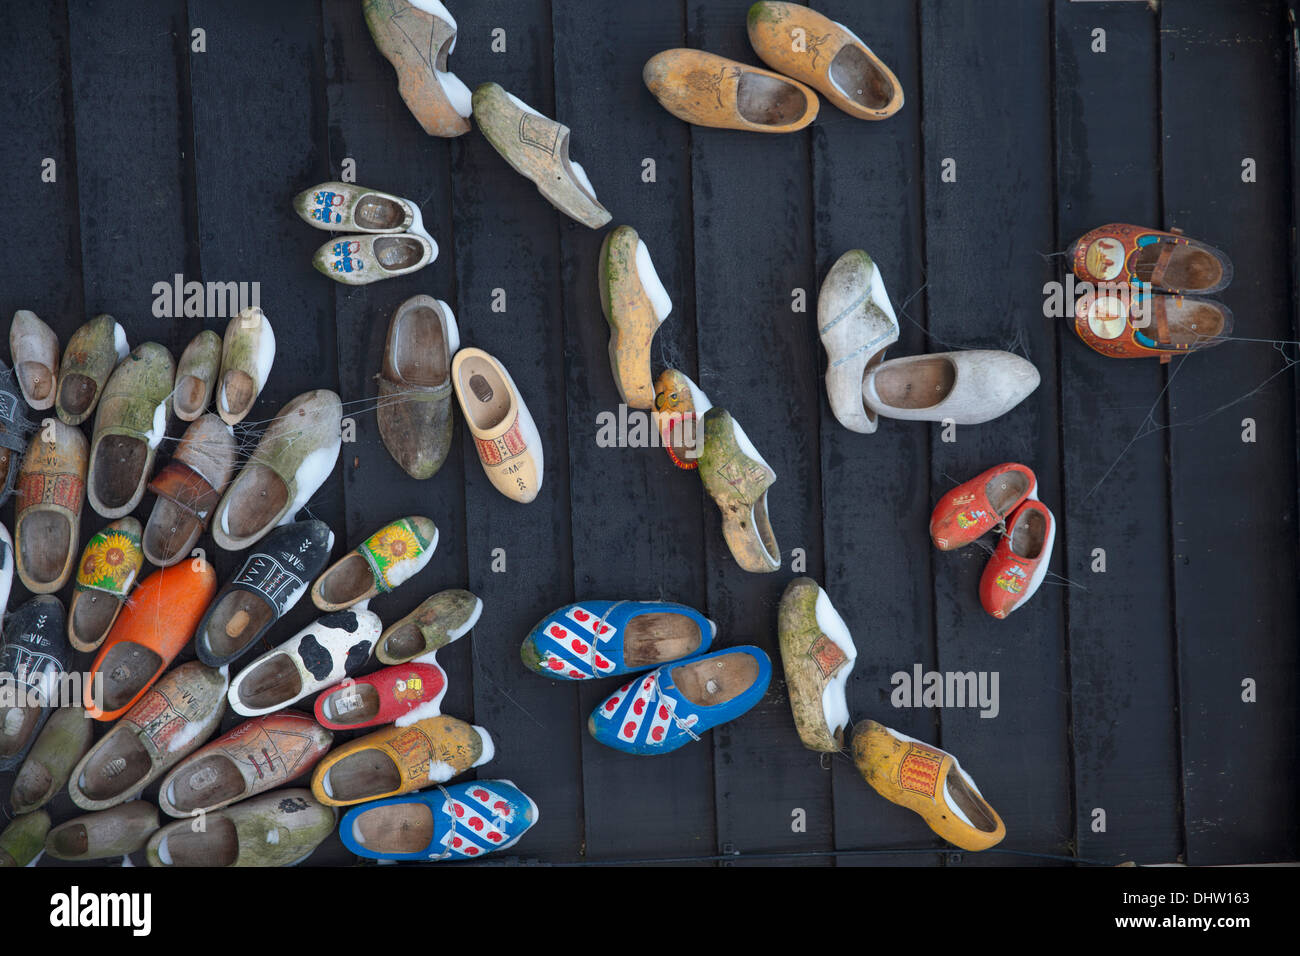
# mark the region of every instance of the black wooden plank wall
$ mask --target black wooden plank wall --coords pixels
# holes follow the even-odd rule
[[[472,88],[489,79],[572,128],[572,148],[605,205],[645,240],[675,307],[655,338],[655,367],[679,367],[734,416],[779,475],[768,501],[784,564],[779,574],[749,575],[736,567],[697,475],[674,468],[661,448],[599,448],[596,416],[618,411],[595,277],[602,236],[560,215],[474,131],[450,143],[425,136],[400,100],[392,69],[370,40],[359,3],[142,0],[129,5],[73,0],[16,9],[0,53],[5,124],[0,191],[18,236],[0,310],[32,309],[66,337],[101,310],[122,320],[132,345],[154,338],[178,354],[202,326],[223,331],[226,318],[154,315],[156,281],[256,282],[280,344],[269,385],[239,436],[247,453],[279,406],[308,388],[337,388],[356,433],[308,509],[336,530],[336,558],[393,517],[426,513],[440,526],[439,550],[417,579],[372,606],[389,623],[439,589],[468,586],[486,605],[477,628],[439,656],[451,679],[443,710],[487,727],[497,756],[481,773],[512,779],[538,800],[542,820],[517,848],[519,858],[569,862],[779,853],[789,862],[911,865],[1027,863],[1029,852],[1095,861],[1259,862],[1295,859],[1297,557],[1295,344],[1293,266],[1287,259],[1293,210],[1290,36],[1283,3],[1164,2],[1158,14],[1139,4],[821,0],[813,5],[856,30],[899,75],[908,104],[889,122],[859,123],[826,102],[809,132],[769,137],[686,126],[658,106],[640,81],[642,63],[661,49],[690,45],[756,64],[744,27],[749,0],[679,0],[664,7],[556,0],[453,2],[461,33],[449,67]],[[741,720],[670,756],[648,762],[594,744],[584,724],[609,687],[552,684],[519,665],[518,641],[543,614],[576,598],[662,598],[698,606],[719,624],[718,645],[757,643],[777,664],[768,698]],[[780,671],[774,621],[781,590],[799,572],[821,581],[852,631],[861,655],[849,687],[850,711],[952,750],[1007,822],[1006,854],[952,854],[917,817],[878,798],[843,754],[822,763],[797,742]],[[547,454],[543,492],[527,507],[507,501],[489,485],[461,421],[454,455],[432,480],[407,480],[378,440],[375,379],[393,309],[419,292],[452,304],[463,341],[504,361],[536,419]],[[1032,359],[1043,377],[1038,391],[1007,417],[945,438],[939,426],[884,420],[874,436],[849,434],[829,414],[815,317],[817,288],[836,258],[855,247],[876,259],[903,327],[889,357],[960,347],[1007,348]],[[1044,285],[1061,278],[1062,252],[1082,231],[1113,220],[1175,225],[1228,251],[1238,276],[1222,298],[1236,312],[1238,341],[1170,365],[1104,360],[1043,311]],[[1060,524],[1051,574],[1033,603],[999,623],[978,607],[985,550],[935,553],[925,532],[932,503],[952,485],[1004,460],[1030,464]],[[441,253],[415,275],[355,289],[326,281],[309,262],[328,235],[299,223],[288,202],[301,188],[341,176],[347,163],[359,182],[415,199]],[[893,707],[891,675],[914,667],[999,673],[999,713]],[[307,601],[273,631],[268,646],[287,638],[316,614]],[[353,862],[334,836],[313,862]],[[243,560],[208,546],[223,581]],[[50,807],[60,821],[76,813],[65,794]],[[105,523],[87,508],[82,540]],[[57,162],[55,182],[41,181],[43,158]]]

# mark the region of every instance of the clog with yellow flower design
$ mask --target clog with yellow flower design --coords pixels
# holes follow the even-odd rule
[[[141,524],[136,518],[128,516],[113,522],[91,538],[83,550],[67,619],[67,632],[70,643],[78,651],[93,651],[102,643],[117,617],[141,570],[144,558],[141,546]]]
[[[341,610],[382,593],[388,593],[424,568],[432,556],[438,542],[438,529],[431,519],[421,516],[408,516],[392,522],[365,540],[360,546],[327,569],[316,581],[312,589],[312,601],[323,611]]]

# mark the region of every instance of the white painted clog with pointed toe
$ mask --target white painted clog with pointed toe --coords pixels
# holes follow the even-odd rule
[[[886,349],[899,339],[899,325],[877,266],[864,250],[850,250],[841,256],[828,273],[820,289],[817,315],[819,335],[829,358],[825,380],[831,409],[839,423],[854,432],[874,433],[878,425],[877,414],[864,403],[863,382],[867,371],[882,361]]]
[[[913,356],[885,361],[867,371],[862,387],[863,402],[868,410],[879,416],[916,421],[950,421],[959,425],[979,424],[997,418],[1014,408],[1037,388],[1041,377],[1032,363],[1011,353],[992,350],[965,350]]]

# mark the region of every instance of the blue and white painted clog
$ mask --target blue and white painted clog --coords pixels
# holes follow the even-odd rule
[[[532,629],[521,646],[521,656],[526,668],[555,679],[581,680],[626,674],[705,653],[716,635],[716,625],[697,611],[679,603],[593,600],[567,605],[548,615]]]

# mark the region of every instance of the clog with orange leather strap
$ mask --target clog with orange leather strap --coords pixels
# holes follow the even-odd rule
[[[1205,243],[1185,237],[1177,227],[1167,231],[1123,223],[1111,223],[1090,231],[1075,242],[1066,253],[1076,278],[1093,283],[1147,283],[1155,290],[1179,294],[1209,295],[1225,289],[1233,279],[1233,264],[1222,251]]]

